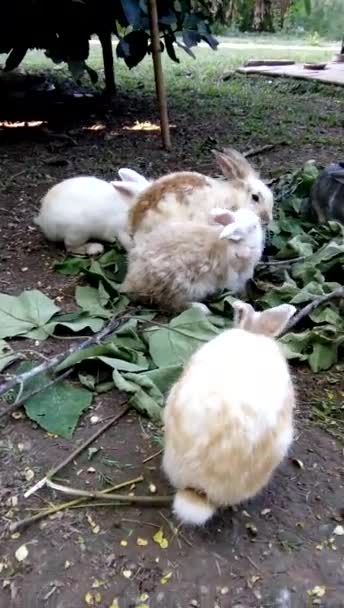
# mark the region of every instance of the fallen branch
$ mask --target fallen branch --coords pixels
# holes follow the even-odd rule
[[[42,512],[10,524],[9,523],[8,529],[11,534],[37,521],[61,511],[79,506],[87,506],[85,498],[77,498],[43,510]],[[102,494],[106,494],[140,482],[144,480],[142,475],[138,477],[105,489],[100,492]],[[93,503],[92,506],[96,506]]]
[[[95,491],[95,492],[74,488],[60,484],[56,484],[48,479],[47,485],[51,488],[71,496],[75,496],[92,499],[97,499],[101,498],[106,500],[120,502],[128,504],[134,504],[144,506],[162,506],[171,504],[174,496],[139,496],[115,494],[105,494],[100,491]]]
[[[303,319],[307,316],[317,308],[323,304],[331,300],[344,298],[344,287],[340,287],[326,295],[317,298],[305,306],[295,315],[290,320],[288,324],[279,337],[281,337],[290,332],[290,330],[294,327]]]
[[[15,401],[7,406],[3,411],[0,411],[0,418],[6,415],[9,415],[22,406],[27,400],[31,398],[62,380],[71,375],[73,369],[68,369],[63,373],[57,376],[43,386],[38,388],[27,394],[22,395],[22,391],[21,389]],[[21,387],[25,386],[22,383]]]
[[[116,330],[130,318],[127,314],[117,316],[113,317],[111,321],[99,332],[88,338],[84,341],[73,345],[63,352],[58,354],[32,369],[13,378],[1,384],[0,385],[0,396],[6,393],[18,384],[23,384],[28,380],[55,367],[64,361],[67,357],[88,347],[94,344],[100,344],[104,337],[112,333]]]
[[[279,146],[289,145],[285,141],[281,141],[271,144],[267,144],[256,148],[252,148],[243,153],[243,155],[247,158],[255,156],[271,150]]]
[[[28,490],[25,492],[24,497],[27,498],[40,489],[46,485],[49,480],[66,466],[92,443],[112,425],[118,422],[127,412],[131,408],[128,404],[127,406],[123,408],[121,412],[111,419],[104,425],[99,429],[81,445],[77,448],[59,464],[50,469],[44,477]]]
[[[306,259],[311,256],[299,256],[299,257],[282,260],[277,260],[271,259],[273,260],[268,260],[265,262],[261,262],[257,264],[257,268],[275,266],[290,265],[297,262],[302,261]]]

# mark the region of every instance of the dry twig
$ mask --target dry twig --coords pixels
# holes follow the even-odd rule
[[[49,480],[60,471],[83,451],[92,443],[112,425],[118,422],[121,417],[126,414],[130,407],[128,404],[127,406],[122,409],[119,414],[112,418],[108,421],[81,445],[77,448],[59,464],[54,467],[48,471],[46,475],[25,493],[23,497],[27,498],[34,493],[46,485]]]
[[[81,343],[74,344],[65,351],[54,356],[41,364],[26,372],[14,377],[0,385],[0,396],[2,396],[17,385],[23,383],[32,378],[55,367],[64,361],[67,357],[88,347],[94,344],[100,344],[104,337],[112,333],[125,323],[130,317],[126,314],[113,317],[109,323],[99,332],[91,336]]]
[[[298,324],[298,323],[312,312],[317,308],[323,304],[331,300],[344,298],[344,287],[340,287],[326,295],[317,298],[305,306],[296,314],[291,318],[288,324],[279,337],[282,337]]]

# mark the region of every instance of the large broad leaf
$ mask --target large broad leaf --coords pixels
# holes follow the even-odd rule
[[[202,312],[196,309],[190,309],[172,320],[166,328],[157,329],[149,333],[149,351],[154,363],[158,367],[165,367],[182,365],[186,363],[194,351],[200,347],[205,342],[216,336],[221,330],[214,325],[206,318]]]
[[[75,293],[75,298],[78,305],[85,311],[89,313],[92,317],[108,318],[112,316],[112,312],[104,308],[108,304],[110,297],[109,293],[105,289],[101,283],[98,288],[98,289],[87,286],[77,286]]]
[[[76,387],[69,383],[65,382],[60,382],[43,390],[35,396],[27,399],[24,404],[25,411],[28,416],[47,431],[68,439],[72,436],[81,414],[85,410],[91,405],[92,399],[92,393],[85,389],[80,387]],[[39,388],[46,386],[50,379],[49,374],[40,374],[39,376],[27,381],[24,390],[23,396]],[[29,370],[34,365],[31,363],[22,363],[18,369],[18,373],[22,373]]]
[[[45,295],[36,289],[29,291],[25,291],[17,297],[4,294],[0,294],[0,338],[13,337],[13,336],[26,335],[26,337],[31,337],[31,330],[37,330],[41,329],[44,334],[44,328],[49,321],[60,309]]]
[[[149,36],[144,30],[135,30],[125,35],[120,41],[116,48],[117,57],[123,58],[127,66],[131,69],[140,63],[147,53],[148,47]]]
[[[140,0],[120,0],[123,11],[128,23],[133,26],[137,26],[140,24],[141,12],[140,4]]]
[[[313,349],[309,357],[309,363],[312,371],[316,372],[329,369],[332,365],[336,363],[338,355],[336,346],[332,344],[328,344],[320,342],[315,342],[313,345]]]
[[[20,353],[16,353],[4,340],[0,340],[0,372],[1,372],[12,363],[22,357]]]

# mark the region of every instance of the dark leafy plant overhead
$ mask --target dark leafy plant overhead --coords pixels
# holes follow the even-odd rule
[[[0,53],[8,53],[4,70],[13,70],[20,64],[29,49],[36,48],[45,50],[47,56],[56,63],[66,62],[75,77],[79,78],[86,69],[94,82],[96,78],[94,73],[85,63],[89,54],[89,41],[92,35],[104,36],[114,34],[119,38],[117,56],[125,61],[129,68],[137,66],[151,49],[149,7],[149,0],[61,0],[57,2],[49,2],[45,0],[14,0],[3,5],[0,23]],[[166,50],[169,57],[175,62],[179,62],[173,42],[190,54],[189,49],[204,40],[212,49],[216,49],[218,43],[211,33],[210,26],[212,16],[210,3],[191,0],[157,0],[159,28],[161,35],[161,51]],[[177,36],[183,39],[183,43],[177,40]]]

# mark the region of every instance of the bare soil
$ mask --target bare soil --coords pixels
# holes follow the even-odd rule
[[[221,513],[204,530],[178,529],[169,508],[95,507],[68,509],[27,527],[19,536],[7,537],[3,532],[0,547],[0,607],[82,608],[89,605],[105,608],[128,607],[261,608],[301,608],[315,605],[330,608],[344,607],[344,536],[334,535],[335,526],[344,525],[343,446],[330,431],[316,425],[312,407],[333,391],[339,407],[343,403],[344,383],[340,369],[315,376],[304,368],[294,368],[299,395],[296,438],[291,453],[267,489],[249,503]],[[239,129],[224,126],[220,115],[205,119],[199,104],[183,114],[171,99],[171,113],[173,148],[169,154],[161,149],[158,130],[131,130],[136,121],[156,123],[157,111],[154,98],[121,94],[110,109],[99,101],[77,101],[58,104],[38,100],[0,108],[0,119],[23,120],[46,121],[38,126],[0,126],[0,291],[15,295],[24,289],[39,288],[67,309],[73,308],[73,292],[78,279],[65,277],[52,270],[52,264],[64,251],[46,243],[31,221],[42,194],[55,182],[76,174],[95,174],[106,179],[114,176],[121,165],[135,168],[150,176],[181,168],[216,173],[209,148],[230,142],[242,150],[261,143]],[[72,441],[51,437],[23,416],[2,420],[0,443],[0,499],[3,528],[10,521],[28,516],[32,507],[42,508],[69,499],[45,489],[25,501],[22,493],[98,428],[90,419],[97,414],[100,422],[117,412],[123,397],[113,392],[98,396],[91,410],[84,415]],[[172,492],[160,471],[160,455],[143,461],[160,450],[153,425],[132,411],[111,428],[93,445],[99,450],[90,461],[87,451],[61,473],[64,482],[78,488],[103,488],[105,478],[115,484],[143,475],[145,480],[135,486],[136,494],[149,494],[152,483],[161,495]],[[323,161],[338,159],[339,148],[306,145],[282,147],[257,160],[267,178],[275,168],[294,169],[310,157]],[[49,340],[35,347],[48,355],[65,347],[62,340]],[[169,546],[161,548],[152,537],[162,527]],[[30,553],[22,563],[16,560],[15,551],[24,543]],[[334,99],[324,98],[325,111],[339,112]],[[203,143],[202,153],[195,153],[194,142]],[[34,478],[27,482],[27,469],[34,471]],[[20,348],[23,342],[13,341],[14,347]]]

